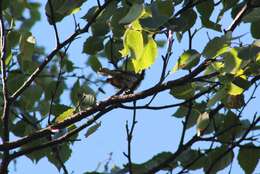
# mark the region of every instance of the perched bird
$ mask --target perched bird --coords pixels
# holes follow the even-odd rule
[[[135,74],[134,72],[119,70],[110,70],[106,68],[101,68],[99,71],[100,74],[104,76],[107,76],[107,80],[106,81],[117,88],[121,90],[128,91],[132,91],[136,89],[139,85],[142,80],[143,80],[144,76],[144,71],[140,74]]]

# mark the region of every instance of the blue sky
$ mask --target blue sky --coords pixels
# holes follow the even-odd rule
[[[109,156],[109,152],[113,152],[111,164],[115,164],[120,166],[127,161],[123,154],[127,150],[127,146],[125,126],[126,120],[131,120],[132,112],[127,110],[115,110],[104,116],[102,120],[102,125],[97,132],[86,139],[84,136],[85,130],[80,134],[81,142],[77,142],[73,147],[73,153],[70,160],[65,164],[70,172],[74,171],[75,174],[82,173],[88,171],[95,170],[99,162],[102,162],[101,169]],[[133,149],[132,156],[134,162],[139,163],[146,161],[156,154],[163,151],[175,151],[177,147],[182,128],[181,120],[178,120],[170,116],[174,113],[175,109],[168,109],[160,111],[138,110],[137,115],[138,122],[136,126],[132,145]],[[53,29],[47,22],[44,12],[45,0],[43,0],[41,9],[42,11],[42,21],[37,23],[32,32],[36,39],[38,44],[46,47],[47,53],[55,47],[55,37]],[[46,173],[58,173],[56,168],[52,164],[48,163],[46,158],[39,161],[35,166],[27,157],[22,157],[17,160],[16,169],[16,173],[11,163],[11,173],[25,174],[29,172],[41,174]],[[86,34],[74,42],[71,47],[69,53],[71,59],[75,60],[76,65],[83,67],[87,59],[87,55],[82,53],[82,44],[88,35]],[[146,79],[143,83],[140,89],[143,89],[153,85],[159,79],[159,75],[161,64],[160,55],[164,53],[162,48],[159,53],[156,63],[146,74]],[[62,23],[58,23],[58,28],[62,41],[74,31],[74,25],[72,17],[66,17]],[[181,44],[174,42],[172,60],[170,64],[171,69],[179,55],[188,47],[187,36],[185,36]],[[205,31],[201,31],[194,39],[194,47],[201,51],[204,47],[208,40]],[[168,104],[176,102],[166,91],[158,96],[154,104]],[[97,1],[89,0],[82,9],[76,16],[79,22],[84,26],[84,21],[79,18],[86,13],[88,8],[92,6]],[[256,111],[255,107],[259,99],[253,101],[245,113],[247,118],[252,118],[253,113]],[[244,25],[236,30],[235,35],[242,34],[249,32],[248,26]],[[241,173],[241,170],[235,161],[232,173]],[[231,20],[229,18],[223,21],[224,29],[230,24]],[[67,94],[63,95],[63,103],[70,104]],[[109,93],[116,91],[108,85],[105,89]],[[242,39],[247,42],[251,42],[249,34]],[[188,136],[195,134],[195,129],[188,130]],[[171,74],[170,79],[178,77],[181,73]],[[107,95],[100,95],[99,100],[105,99]],[[209,31],[209,35],[213,38],[215,33]],[[91,70],[87,67],[85,73]],[[256,96],[260,96],[259,89]],[[200,174],[202,170],[195,172]],[[69,84],[72,85],[73,81]],[[221,173],[227,173],[225,171]],[[258,169],[260,170],[259,164]]]

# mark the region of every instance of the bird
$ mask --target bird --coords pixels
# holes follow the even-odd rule
[[[107,68],[101,68],[98,72],[102,75],[107,77],[107,80],[105,80],[113,86],[121,90],[126,91],[134,91],[140,84],[140,83],[144,78],[144,70],[142,73],[138,74],[134,73],[135,72],[121,70],[119,69],[111,70]]]

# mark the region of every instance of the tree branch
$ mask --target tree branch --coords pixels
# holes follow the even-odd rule
[[[102,116],[115,108],[117,106],[113,105],[115,106],[111,106],[105,109],[94,116],[93,117],[93,118],[89,120],[84,124],[80,126],[79,127],[74,129],[66,134],[58,138],[46,143],[44,143],[41,145],[29,148],[24,149],[14,153],[10,155],[10,160],[12,160],[16,158],[24,155],[27,154],[44,149],[45,148],[52,147],[56,145],[64,143],[67,140],[74,135],[78,133],[84,129],[88,127],[97,121]]]
[[[189,74],[182,77],[178,79],[169,81],[160,85],[155,86],[141,92],[132,94],[129,94],[121,96],[114,96],[109,98],[109,99],[102,101],[98,103],[94,106],[87,109],[83,111],[80,111],[76,113],[69,118],[63,121],[64,122],[57,123],[53,125],[48,126],[48,127],[38,131],[31,135],[24,137],[19,140],[13,142],[9,142],[2,144],[0,144],[0,151],[6,149],[11,149],[16,148],[33,140],[35,140],[47,135],[51,134],[53,129],[60,129],[64,128],[81,120],[95,113],[104,109],[109,106],[116,105],[119,107],[118,104],[125,103],[141,99],[143,99],[149,96],[152,96],[153,94],[161,92],[171,88],[174,86],[178,86],[183,85],[194,80],[194,77],[201,73],[208,65],[208,64],[212,61],[208,59],[200,65],[193,71]]]
[[[13,102],[20,94],[24,92],[26,88],[30,86],[30,85],[35,79],[42,71],[45,67],[53,58],[59,51],[67,45],[74,41],[77,37],[78,36],[81,34],[88,32],[88,31],[90,27],[95,21],[98,16],[110,3],[114,1],[115,0],[108,0],[99,8],[83,29],[78,29],[69,37],[63,42],[58,45],[57,46],[45,59],[42,63],[28,78],[21,86],[20,88],[11,95],[11,101]]]
[[[4,24],[3,11],[2,7],[3,3],[1,0],[0,5],[0,42],[1,68],[1,75],[2,85],[3,101],[4,103],[2,115],[1,117],[3,126],[3,138],[2,136],[3,143],[5,143],[9,141],[9,122],[10,104],[8,91],[7,82],[7,76],[5,60],[6,58],[6,33]],[[9,155],[9,150],[7,149],[5,149],[3,155],[0,168],[0,173],[3,174],[8,173]]]
[[[246,14],[252,9],[250,5],[251,0],[248,0],[248,1],[237,14],[236,16],[229,27],[227,28],[225,32],[231,31],[232,33],[234,30],[240,23],[245,14]]]

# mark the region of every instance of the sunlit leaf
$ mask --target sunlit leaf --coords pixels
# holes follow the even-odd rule
[[[57,122],[58,123],[63,121],[73,116],[73,115],[75,111],[75,109],[73,108],[71,108],[67,110],[61,114],[56,117],[55,122]]]
[[[186,51],[181,55],[173,69],[173,72],[175,72],[180,69],[184,69],[189,70],[194,67],[199,63],[200,57],[200,53],[197,51],[193,49],[192,50],[188,50]]]
[[[131,53],[131,57],[135,58],[139,58],[142,54],[144,46],[143,41],[143,37],[141,32],[135,30],[129,29],[125,32],[124,37],[124,49],[119,52],[122,54],[123,58],[124,57]]]
[[[139,72],[150,67],[155,62],[157,54],[157,45],[155,41],[154,41],[152,37],[149,37],[147,42],[144,46],[141,56],[134,59],[132,59],[132,64],[133,62],[135,72]]]

